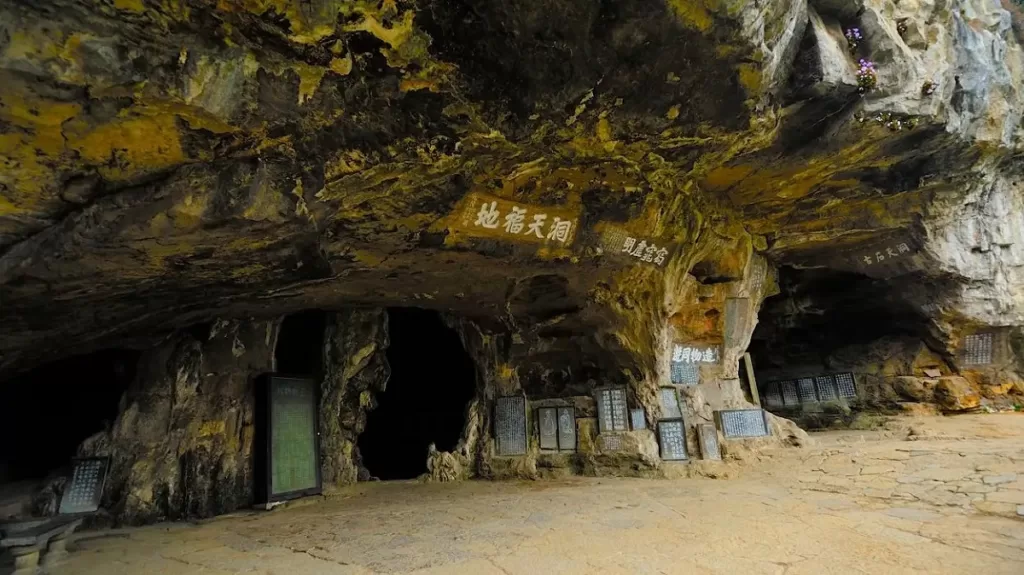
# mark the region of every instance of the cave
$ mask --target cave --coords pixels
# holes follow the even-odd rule
[[[414,308],[390,308],[387,313],[390,344],[385,354],[392,371],[384,392],[377,397],[378,406],[368,414],[366,430],[359,437],[358,445],[363,464],[372,476],[382,480],[411,479],[425,473],[429,446],[433,443],[438,451],[454,451],[466,422],[466,406],[476,392],[476,370],[457,333],[446,325],[437,312]]]
[[[0,437],[4,438],[4,447],[0,452],[0,482],[29,482],[45,478],[50,472],[67,467],[79,444],[89,436],[108,427],[117,415],[120,398],[134,378],[140,352],[124,349],[109,349],[56,361],[17,375],[0,385],[4,399],[0,403]]]
[[[282,321],[274,353],[275,372],[286,375],[312,377],[316,378],[322,375],[323,365],[324,332],[326,327],[326,313],[320,310],[305,310],[288,316]]]

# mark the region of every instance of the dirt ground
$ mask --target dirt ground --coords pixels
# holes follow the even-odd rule
[[[701,574],[956,573],[1024,575],[1024,465],[1024,415],[992,414],[954,417],[894,420],[878,431],[816,433],[816,445],[801,449],[779,449],[731,466],[730,479],[579,479],[546,482],[384,483],[361,484],[327,500],[318,499],[271,512],[244,513],[197,524],[176,524],[79,534],[69,561],[51,573],[83,575],[140,574],[148,575],[253,573],[282,575],[399,573],[536,574],[543,573]]]

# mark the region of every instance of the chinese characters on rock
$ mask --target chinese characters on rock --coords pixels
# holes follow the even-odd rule
[[[669,252],[666,248],[657,246],[653,242],[649,244],[644,240],[637,241],[637,238],[627,236],[624,240],[621,252],[626,253],[645,262],[651,262],[659,266],[663,264]]]
[[[705,347],[685,346],[681,344],[675,344],[673,349],[672,362],[679,363],[717,363],[719,358],[717,347]]]
[[[899,243],[896,248],[888,247],[878,251],[874,254],[863,255],[862,260],[866,266],[882,262],[888,259],[892,259],[900,256],[904,254],[910,253],[910,249],[906,243]]]
[[[474,226],[490,229],[503,229],[506,233],[514,235],[528,235],[538,239],[555,241],[565,244],[572,238],[573,221],[562,219],[556,216],[548,223],[548,214],[528,214],[528,209],[515,206],[502,219],[497,200],[489,202],[484,201],[476,215]]]

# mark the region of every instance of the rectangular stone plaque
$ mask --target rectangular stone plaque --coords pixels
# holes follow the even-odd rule
[[[558,417],[557,408],[553,407],[547,407],[537,409],[540,448],[546,450],[558,450]]]
[[[641,408],[633,409],[630,411],[632,427],[633,430],[637,430],[646,429],[646,422],[645,411]]]
[[[838,391],[838,395],[843,398],[856,398],[857,395],[854,377],[852,373],[842,373],[835,376]]]
[[[835,377],[831,375],[826,375],[814,377],[819,401],[833,401],[837,399],[838,395],[837,393]]]
[[[799,398],[797,390],[797,385],[796,381],[785,381],[780,383],[784,405],[788,407],[794,406],[799,404]]]
[[[780,387],[780,382],[770,382],[765,385],[763,393],[763,397],[766,405],[772,407],[780,407],[784,405],[783,402]]]
[[[690,386],[698,385],[700,381],[699,367],[697,364],[678,362],[673,362],[671,366],[671,383],[676,384]]]
[[[317,410],[317,391],[319,384],[311,379],[274,376],[269,379],[270,407],[270,425],[269,429],[270,451],[270,475],[269,496],[275,500],[301,494],[309,494],[320,491]]]
[[[993,363],[993,356],[994,342],[995,338],[993,333],[979,333],[965,336],[963,346],[963,363],[967,365],[987,365]]]
[[[102,497],[109,462],[107,458],[89,458],[76,460],[71,477],[68,482],[61,500],[59,514],[70,514],[95,512],[99,507]]]
[[[797,380],[799,398],[801,403],[813,403],[817,402],[817,398],[815,388],[815,383],[813,378],[801,378]]]
[[[526,399],[522,396],[497,397],[495,408],[495,424],[496,450],[498,455],[504,456],[525,454],[527,450]]]
[[[626,398],[626,391],[624,387],[599,389],[597,395],[598,419],[600,432],[615,431],[628,431],[628,410]]]
[[[770,432],[765,412],[760,409],[749,409],[747,410],[724,410],[715,412],[720,424],[723,435],[727,438],[745,438],[769,436]]]
[[[662,418],[667,419],[674,419],[681,418],[682,416],[677,394],[675,388],[660,388],[660,399],[662,414]]]
[[[704,459],[715,460],[721,460],[721,455],[718,440],[717,431],[714,425],[710,424],[701,424],[697,427],[700,440],[702,455]]]
[[[750,269],[750,295],[756,298],[761,294],[766,276],[767,272],[767,262],[763,257],[753,256],[751,260]]]
[[[558,407],[558,449],[561,451],[575,451],[577,442],[576,431],[575,408],[571,407]]]
[[[665,460],[686,460],[687,458],[685,435],[685,428],[682,420],[663,420],[658,422],[659,442],[661,450],[661,457]]]

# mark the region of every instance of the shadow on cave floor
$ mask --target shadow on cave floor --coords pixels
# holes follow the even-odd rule
[[[386,353],[392,371],[385,392],[378,396],[378,407],[369,413],[366,430],[360,435],[358,443],[363,463],[372,475],[383,480],[414,478],[426,472],[427,449],[432,442],[439,451],[452,451],[457,444],[465,424],[465,408],[476,391],[474,362],[465,350],[457,333],[446,326],[437,312],[412,308],[389,308],[388,313],[390,344]]]

